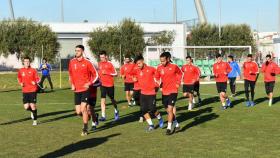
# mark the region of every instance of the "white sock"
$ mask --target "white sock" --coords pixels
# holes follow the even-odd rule
[[[153,124],[152,120],[150,119],[148,119],[146,120],[149,125],[152,126]]]
[[[105,112],[103,112],[101,113],[102,117],[106,118],[105,117]]]
[[[115,113],[118,113],[118,111],[119,110],[115,109]]]
[[[92,126],[96,126],[96,123],[92,121]]]
[[[188,110],[192,110],[192,103],[189,103]]]
[[[172,123],[168,122],[167,130],[168,129],[172,130],[171,129]]]
[[[175,125],[175,127],[179,127],[179,124],[177,120],[173,121],[173,122]]]
[[[155,117],[157,117],[157,119],[161,119],[161,115],[159,114]]]
[[[195,105],[196,101],[195,98],[194,97],[192,101]]]
[[[224,101],[222,104],[222,106],[226,106]]]

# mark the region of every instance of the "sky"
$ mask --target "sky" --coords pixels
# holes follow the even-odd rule
[[[64,0],[64,22],[82,22],[87,19],[90,22],[118,22],[125,18],[131,18],[138,22],[173,22],[173,0]],[[245,23],[251,26],[252,29],[262,31],[260,32],[271,31],[275,31],[279,30],[278,25],[279,24],[278,19],[279,0],[221,0],[221,24],[238,24]],[[61,0],[13,0],[13,4],[15,17],[24,17],[43,22],[61,22]],[[182,21],[197,18],[196,8],[195,10],[194,0],[177,0],[177,17],[178,21]],[[208,21],[210,23],[219,24],[219,0],[202,0]],[[11,16],[9,8],[9,0],[0,0],[0,20],[10,18]]]

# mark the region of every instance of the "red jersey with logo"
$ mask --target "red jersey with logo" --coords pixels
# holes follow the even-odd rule
[[[77,92],[82,92],[87,90],[87,87],[86,89],[85,84],[89,84],[89,85],[93,83],[97,80],[98,76],[96,69],[94,67],[90,61],[84,58],[81,58],[80,60],[76,58],[73,58],[69,63],[69,78],[72,85],[74,85],[75,89],[74,91]]]
[[[178,90],[179,86],[181,83],[182,76],[182,72],[178,66],[174,64],[170,63],[169,62],[166,66],[160,65],[157,67],[156,76],[156,80],[161,80],[162,88],[162,94],[165,95],[169,95],[172,93],[178,93]]]
[[[30,68],[23,68],[19,69],[17,79],[18,77],[18,82],[21,84],[23,84],[22,91],[24,93],[36,92],[37,90],[37,84],[40,80],[36,70],[34,68],[28,67]]]
[[[257,63],[253,61],[246,61],[248,62],[244,62],[243,67],[243,75],[245,80],[254,81],[256,81],[256,79],[258,72],[259,72]]]
[[[183,73],[183,83],[186,85],[192,85],[197,81],[199,80],[200,74],[199,68],[195,66],[192,64],[185,64],[187,65],[183,65],[181,69]]]
[[[141,94],[148,95],[154,95],[156,94],[155,89],[156,85],[155,82],[155,77],[156,69],[153,67],[149,67],[151,66],[143,65],[145,66],[141,69],[137,69],[136,75],[135,76],[138,82],[139,86],[141,90]]]
[[[276,80],[276,76],[273,76],[272,73],[276,74],[275,75],[280,73],[280,69],[276,63],[272,61],[273,62],[269,62],[267,66],[265,61],[264,65],[263,63],[262,66],[261,70],[264,74],[264,81],[267,82],[272,82]]]
[[[135,63],[134,66],[132,73],[133,77],[136,77],[136,75],[138,71],[139,68]],[[140,86],[138,81],[135,81],[134,84],[134,88],[132,89],[136,90],[140,90]]]
[[[108,61],[104,61],[106,62],[100,62],[98,63],[99,71],[98,69],[99,76],[101,83],[102,86],[107,87],[113,87],[114,85],[114,76],[118,75],[117,74],[117,72],[112,63]]]
[[[223,62],[216,62],[213,66],[213,71],[215,78],[216,82],[227,82],[228,78],[228,73],[230,73],[232,69],[229,64],[230,63],[225,62],[221,61]]]
[[[125,78],[124,82],[127,83],[131,83],[135,82],[133,80],[132,70],[133,72],[134,64],[132,63],[126,63],[128,64],[124,64],[120,69],[120,73],[123,77],[124,74]]]

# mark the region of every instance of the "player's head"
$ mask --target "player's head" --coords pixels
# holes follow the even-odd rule
[[[124,62],[126,63],[130,63],[131,61],[131,59],[129,55],[125,55]]]
[[[228,62],[232,62],[234,59],[233,55],[228,55],[228,59],[227,57],[228,61]]]
[[[47,63],[47,59],[45,58],[44,57],[42,61],[44,64]]]
[[[105,62],[103,61],[107,61],[107,55],[106,51],[101,51],[99,54],[100,61]]]
[[[30,57],[26,56],[23,58],[23,66],[26,68],[30,67],[30,63],[31,61]]]
[[[75,48],[75,57],[78,58],[82,57],[83,55],[84,50],[84,46],[82,45],[77,45]]]
[[[192,62],[192,57],[191,56],[187,56],[186,58],[186,62],[187,64],[191,64]]]
[[[135,63],[138,67],[138,68],[142,69],[143,68],[145,63],[144,62],[144,57],[141,55],[139,55],[135,57],[134,61]]]
[[[171,63],[171,56],[170,52],[163,52],[160,56],[160,61],[163,66],[166,66],[170,61]]]
[[[266,60],[268,61],[272,61],[272,56],[269,54],[266,55]]]
[[[249,62],[253,60],[253,58],[252,54],[248,54],[247,57],[247,61],[249,61]]]
[[[219,52],[218,54],[217,52],[216,57],[217,62],[221,62],[222,60],[222,56]]]

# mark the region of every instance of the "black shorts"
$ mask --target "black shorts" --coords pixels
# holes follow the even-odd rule
[[[134,83],[125,83],[124,86],[124,91],[133,91],[134,85]]]
[[[141,94],[140,101],[141,110],[143,113],[144,114],[149,113],[147,112],[155,113],[156,111],[155,100],[156,102],[156,95],[147,95]]]
[[[114,99],[114,86],[110,87],[101,86],[100,88],[101,94],[101,98],[106,98],[107,95],[110,99]]]
[[[93,97],[88,99],[88,104],[93,107],[95,107],[96,103],[96,98]]]
[[[183,88],[183,93],[189,93],[193,94],[194,90],[194,85],[185,85],[184,83]]]
[[[31,103],[36,104],[37,100],[37,93],[35,92],[31,92],[27,93],[23,93],[23,104]]]
[[[276,81],[271,81],[273,82],[265,82],[265,86],[266,94],[272,93],[274,88],[275,82]]]
[[[80,105],[83,101],[83,103],[87,103],[88,104],[89,95],[89,91],[87,90],[88,91],[79,92],[75,92],[74,94],[75,96],[74,101],[75,105]]]
[[[218,93],[225,92],[226,92],[227,88],[227,82],[216,82],[217,91]]]
[[[168,105],[173,106],[175,106],[175,104],[177,100],[177,95],[179,94],[175,93],[172,93],[168,95],[162,95],[162,103],[166,109],[168,106]]]
[[[195,92],[199,92],[200,86],[200,82],[198,81],[197,80],[194,84],[194,90]]]

